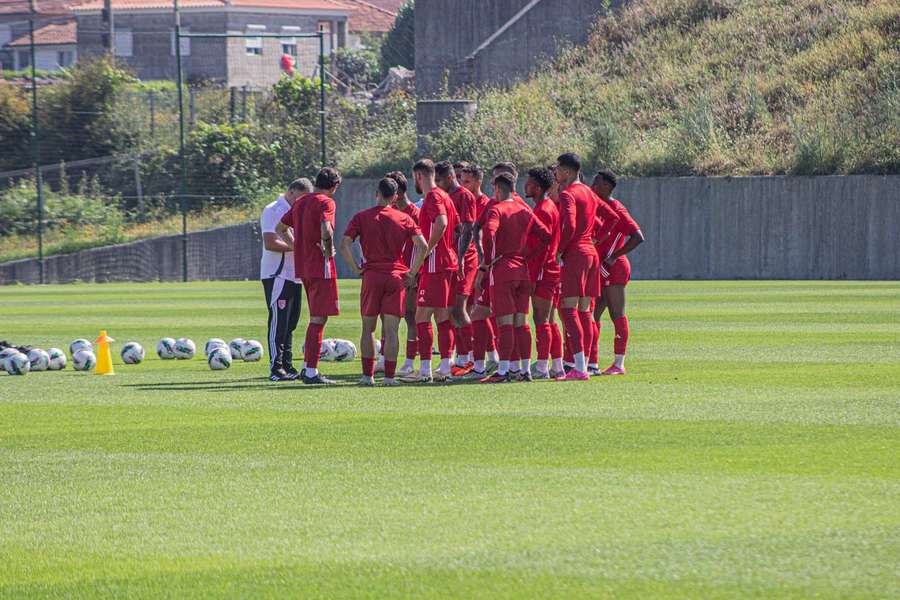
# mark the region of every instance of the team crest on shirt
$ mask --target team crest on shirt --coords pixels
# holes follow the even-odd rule
[[[284,310],[286,307],[286,300],[284,299],[280,299],[276,302],[279,310]]]

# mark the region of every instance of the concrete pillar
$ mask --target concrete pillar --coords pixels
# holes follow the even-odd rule
[[[444,123],[461,116],[470,119],[474,116],[477,109],[477,101],[465,99],[451,99],[447,100],[418,100],[416,113],[417,123],[417,150],[420,155],[428,152],[426,136],[436,133]]]

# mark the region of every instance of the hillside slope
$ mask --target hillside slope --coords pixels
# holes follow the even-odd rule
[[[634,0],[620,13],[600,18],[587,46],[570,50],[511,90],[477,90],[480,106],[474,121],[450,123],[432,141],[434,156],[474,160],[484,165],[503,158],[526,165],[551,161],[561,150],[577,150],[593,165],[608,165],[628,175],[704,175],[873,173],[900,172],[900,4],[891,0],[853,1],[774,0]]]

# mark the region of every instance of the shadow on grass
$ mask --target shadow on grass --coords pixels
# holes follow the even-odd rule
[[[264,377],[257,377],[238,380],[224,381],[220,380],[204,381],[190,381],[126,384],[122,386],[142,390],[169,391],[241,391],[251,389],[264,389],[268,391],[297,391],[301,390],[314,391],[327,388],[355,388],[366,389],[357,385],[360,375],[339,375],[327,376],[337,383],[331,386],[311,385],[304,385],[301,380],[291,381],[273,382]],[[450,383],[416,384],[405,384],[397,387],[403,388],[432,387],[453,387],[478,384],[478,380],[457,380]],[[380,383],[376,383],[375,388],[383,388]]]

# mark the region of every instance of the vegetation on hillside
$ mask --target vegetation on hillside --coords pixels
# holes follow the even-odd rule
[[[700,175],[900,173],[900,3],[890,0],[633,0],[620,12],[600,17],[586,46],[570,49],[523,82],[507,90],[473,90],[480,103],[475,119],[451,122],[430,141],[434,156],[473,160],[486,165],[500,159],[526,164],[546,163],[564,149],[579,151],[593,166],[606,165],[628,175]],[[374,157],[380,138],[374,134],[370,150],[355,148],[356,154]],[[358,172],[377,171],[359,164]]]

